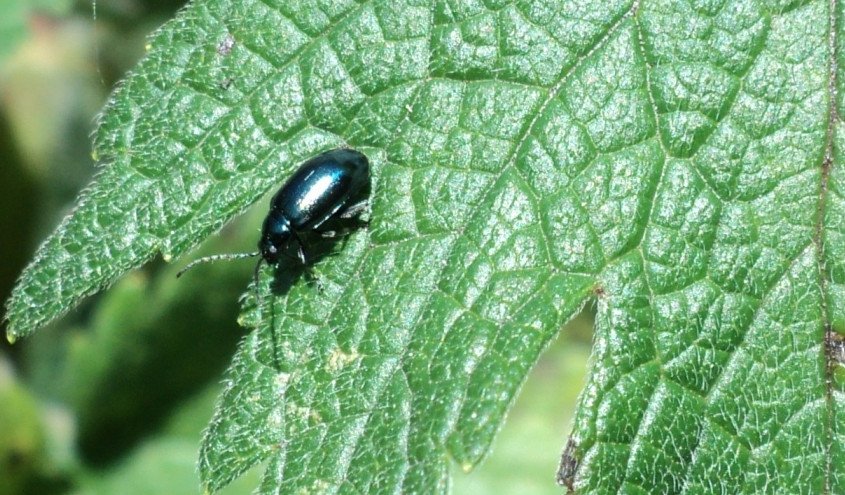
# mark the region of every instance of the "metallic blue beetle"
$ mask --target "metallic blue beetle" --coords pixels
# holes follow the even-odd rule
[[[369,187],[369,164],[367,158],[359,152],[349,149],[337,149],[322,154],[304,163],[272,198],[269,212],[263,223],[262,234],[258,245],[261,256],[269,264],[275,264],[280,254],[293,238],[297,243],[300,260],[305,263],[301,233],[317,230],[327,220],[335,218],[350,218],[360,213],[366,204],[366,199],[361,197]]]
[[[370,186],[369,163],[365,155],[352,149],[335,149],[321,154],[303,163],[272,198],[269,212],[263,223],[262,232],[258,245],[258,252],[207,256],[193,261],[178,273],[177,277],[199,263],[262,256],[255,268],[256,277],[262,260],[271,265],[277,264],[281,256],[289,256],[286,251],[292,241],[296,243],[298,257],[302,264],[306,264],[303,233],[316,232],[325,237],[332,237],[335,232],[319,230],[325,222],[334,219],[355,217],[365,209]]]

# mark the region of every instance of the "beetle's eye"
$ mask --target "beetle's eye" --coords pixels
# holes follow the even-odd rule
[[[277,253],[277,249],[276,246],[271,244],[268,248],[268,252],[271,254],[275,254]]]

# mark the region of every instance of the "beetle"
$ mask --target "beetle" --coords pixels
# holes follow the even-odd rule
[[[272,266],[277,264],[282,256],[294,258],[286,253],[291,243],[296,243],[298,259],[303,265],[307,265],[305,250],[304,234],[317,233],[324,237],[333,237],[337,232],[319,229],[328,221],[336,219],[346,219],[358,216],[366,207],[370,186],[369,160],[361,152],[347,148],[338,148],[313,157],[302,164],[271,199],[269,211],[263,222],[257,252],[214,255],[195,260],[177,273],[177,278],[198,264],[220,260],[229,260],[260,256],[254,272],[256,280],[262,260]]]

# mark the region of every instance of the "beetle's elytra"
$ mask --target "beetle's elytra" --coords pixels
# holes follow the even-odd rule
[[[196,264],[219,260],[261,256],[256,272],[262,260],[271,265],[277,264],[281,256],[285,256],[288,248],[295,243],[299,260],[305,265],[306,260],[302,235],[313,231],[328,237],[334,233],[321,231],[320,227],[329,220],[340,218],[350,218],[359,214],[365,207],[370,185],[369,163],[367,157],[356,150],[342,148],[325,152],[303,163],[272,198],[269,211],[263,223],[257,252],[208,256],[193,261],[176,275],[180,276]]]

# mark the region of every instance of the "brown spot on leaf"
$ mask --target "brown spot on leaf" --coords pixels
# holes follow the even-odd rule
[[[570,437],[562,455],[557,475],[557,483],[562,486],[566,486],[569,492],[574,492],[574,480],[578,468],[579,462],[575,455],[575,450],[577,446],[574,440]]]
[[[234,78],[230,77],[229,77],[227,78],[226,78],[220,82],[220,88],[225,91],[229,89],[234,81]]]
[[[837,364],[841,365],[845,365],[845,336],[835,331],[828,325],[825,330],[825,348],[827,360],[829,364],[833,365]]]
[[[227,34],[225,38],[217,45],[217,53],[221,56],[225,56],[229,54],[232,50],[235,44],[235,39],[230,35],[232,34]]]

